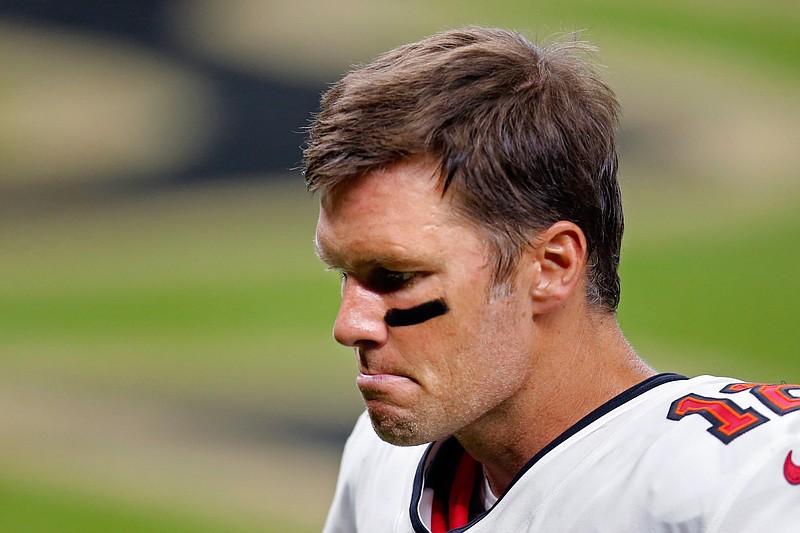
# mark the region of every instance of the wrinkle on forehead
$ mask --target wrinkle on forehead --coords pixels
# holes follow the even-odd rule
[[[430,184],[433,190],[438,191],[440,197],[445,198],[445,192],[441,187],[440,163],[430,156],[422,156],[403,160],[385,166],[351,179],[343,180],[337,184],[320,192],[320,199],[321,207],[333,211],[341,202],[343,197],[362,186],[368,177],[376,177],[383,182],[396,181],[399,176],[400,179],[427,180]],[[396,191],[394,185],[389,192]]]

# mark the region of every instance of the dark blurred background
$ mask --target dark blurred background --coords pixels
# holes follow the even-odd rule
[[[95,112],[104,116],[86,117],[88,127],[107,127],[111,140],[123,145],[137,141],[147,146],[118,147],[121,168],[101,168],[101,162],[92,163],[87,145],[83,153],[70,152],[73,164],[87,167],[77,179],[85,185],[94,180],[125,180],[127,186],[160,187],[218,179],[254,179],[267,173],[280,176],[299,166],[304,129],[326,83],[320,74],[280,75],[258,70],[207,53],[198,42],[207,38],[199,32],[212,33],[214,21],[193,21],[192,5],[182,2],[144,0],[140,2],[80,0],[61,2],[36,0],[2,2],[0,12],[9,33],[18,33],[9,45],[22,54],[38,55],[37,73],[49,87],[37,87],[37,91],[50,92],[76,115]],[[44,183],[46,169],[22,167],[19,172],[37,173]],[[62,182],[58,171],[50,169],[48,186]],[[60,80],[57,75],[71,69],[72,80]],[[61,119],[78,118],[70,125],[81,128],[81,118],[65,116]],[[82,87],[59,87],[59,83],[72,82]],[[268,15],[268,5],[254,7]],[[159,156],[159,163],[146,161],[149,157]],[[53,78],[41,71],[55,69]],[[161,152],[148,155],[143,148]],[[124,108],[139,103],[140,109]],[[63,94],[70,89],[81,94]],[[137,154],[144,162],[133,161]],[[218,9],[209,4],[206,11]],[[109,108],[95,109],[105,103]]]
[[[71,1],[4,1],[0,1],[0,500],[0,531],[319,531],[332,493],[341,446],[361,408],[349,352],[336,346],[329,335],[338,300],[337,276],[323,272],[311,249],[317,201],[305,193],[298,168],[305,129],[324,90],[350,67],[392,47],[445,28],[476,24],[507,26],[538,40],[576,31],[600,47],[597,57],[625,110],[619,139],[627,225],[622,264],[623,298],[619,319],[635,348],[659,370],[733,375],[751,380],[800,381],[799,335],[800,282],[794,271],[800,255],[800,152],[800,9],[794,1],[538,1],[302,0]]]

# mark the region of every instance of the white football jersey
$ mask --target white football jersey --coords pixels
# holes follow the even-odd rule
[[[632,388],[587,415],[530,460],[495,504],[458,530],[471,533],[661,532],[702,533],[779,531],[800,533],[800,412],[800,385],[744,383],[733,379],[705,376],[689,379],[673,374],[660,374]],[[323,533],[429,533],[430,507],[424,495],[439,450],[448,448],[439,443],[413,447],[397,447],[381,441],[372,430],[368,417],[362,415],[345,447],[335,495]]]

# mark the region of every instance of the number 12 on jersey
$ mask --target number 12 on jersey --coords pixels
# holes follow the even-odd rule
[[[730,399],[724,398],[711,398],[692,393],[675,400],[670,407],[667,418],[678,421],[689,415],[697,414],[705,418],[712,425],[707,430],[726,445],[746,432],[770,420],[753,408],[742,408]],[[730,394],[746,391],[750,391],[761,403],[780,416],[800,409],[800,397],[793,396],[791,392],[800,390],[800,385],[751,383],[732,383],[719,390],[721,393]]]

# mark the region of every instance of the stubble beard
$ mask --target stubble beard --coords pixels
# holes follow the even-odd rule
[[[461,412],[463,418],[463,409],[454,409],[450,406],[445,406],[440,403],[427,409],[415,409],[414,412],[402,414],[389,414],[380,412],[376,410],[367,410],[376,433],[382,440],[397,446],[415,446],[443,439],[450,436],[464,424],[459,421],[457,413]]]
[[[467,369],[462,366],[468,364],[468,372],[460,376],[460,383],[448,383],[438,394],[427,394],[414,405],[399,407],[394,406],[368,410],[374,430],[382,440],[397,446],[413,446],[440,440],[465,430],[476,430],[495,414],[501,418],[509,406],[508,401],[524,384],[527,377],[526,367],[528,362],[523,346],[519,344],[515,328],[509,325],[515,323],[514,315],[496,309],[491,318],[487,316],[480,333],[471,342],[459,348],[452,360],[458,361],[462,371]],[[508,296],[491,295],[491,299],[502,299]]]
[[[470,377],[463,383],[449,387],[444,398],[431,397],[420,399],[419,403],[401,408],[384,406],[367,410],[376,434],[383,440],[396,446],[415,446],[443,439],[464,431],[478,430],[491,417],[503,416],[509,399],[524,381],[519,367],[522,356],[518,353],[501,350],[496,347],[482,346],[489,358],[495,360],[495,366],[487,369],[484,365],[474,365]],[[480,386],[488,381],[488,386],[479,394]]]
[[[417,421],[394,416],[380,414],[373,410],[367,410],[374,430],[379,437],[386,442],[398,446],[413,446],[423,444],[436,439],[427,439],[421,438],[421,432],[420,427]]]

